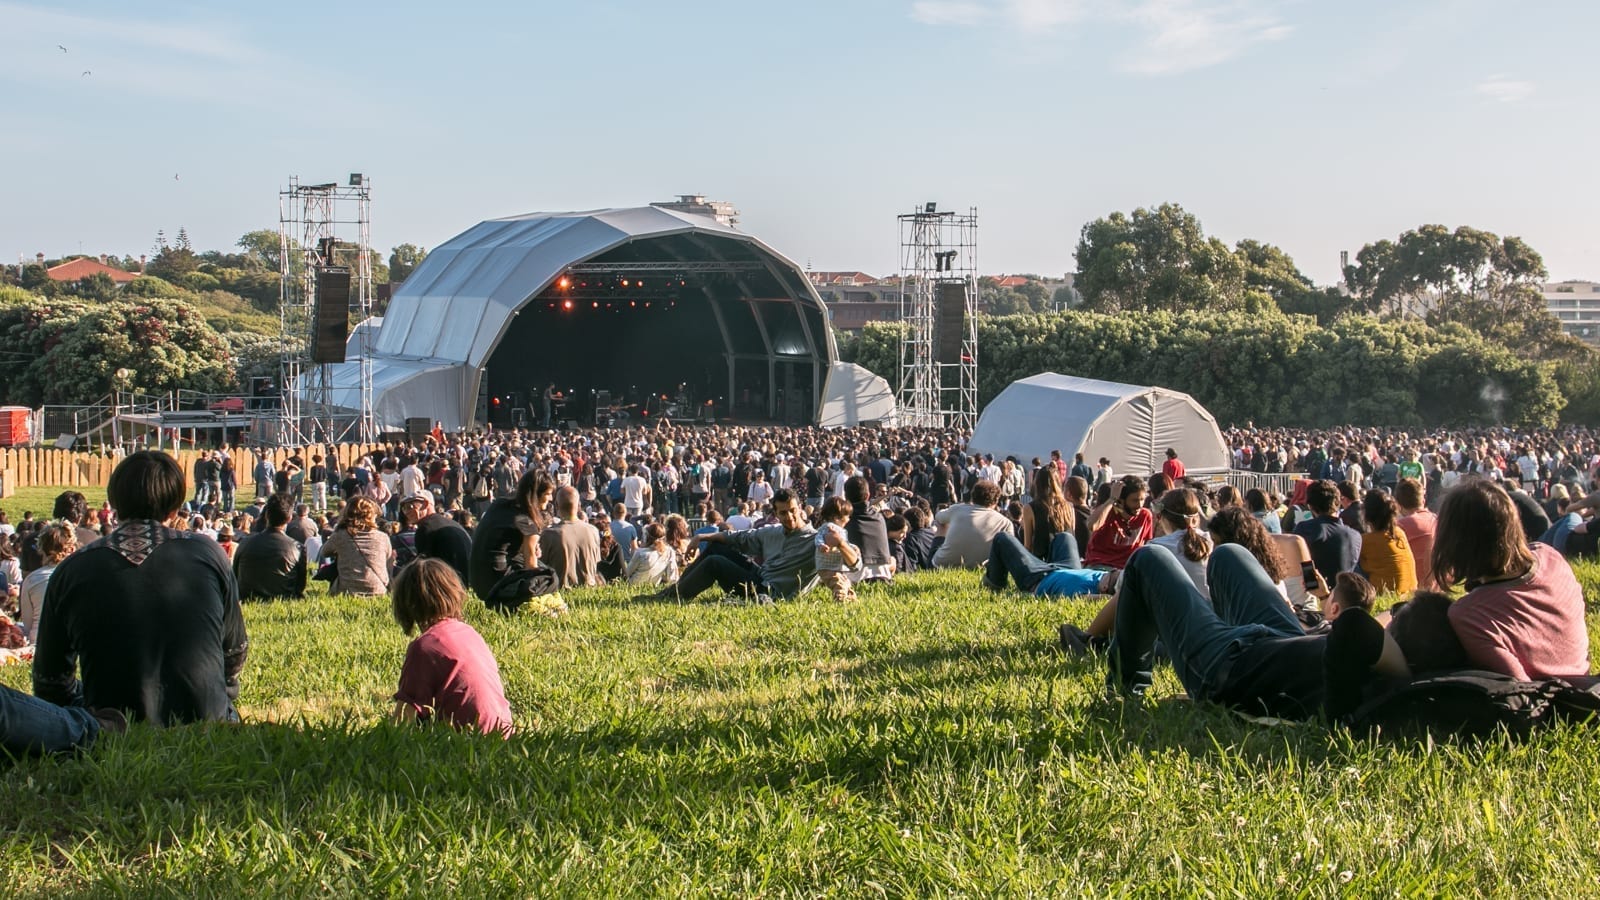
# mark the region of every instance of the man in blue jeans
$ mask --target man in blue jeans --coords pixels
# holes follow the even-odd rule
[[[1305,719],[1316,716],[1324,706],[1325,690],[1357,690],[1368,671],[1404,677],[1409,671],[1393,640],[1369,615],[1339,615],[1331,635],[1306,635],[1292,609],[1255,559],[1241,545],[1227,544],[1214,548],[1206,571],[1212,599],[1207,603],[1171,552],[1164,547],[1149,544],[1134,553],[1123,573],[1114,634],[1107,653],[1109,688],[1140,697],[1152,683],[1153,645],[1160,638],[1186,691],[1193,700],[1213,702],[1258,715]]]
[[[61,707],[0,684],[0,754],[15,757],[63,752],[89,747],[102,731],[122,732],[126,727],[126,718],[115,710],[91,710],[80,707]]]
[[[1040,596],[1074,596],[1088,594],[1109,594],[1115,591],[1118,575],[1115,570],[1082,569],[1074,536],[1067,532],[1057,533],[1052,543],[1054,561],[1046,562],[1031,554],[1013,534],[1007,532],[995,536],[982,582],[992,590],[1003,590],[1009,581],[1013,579],[1020,590]]]

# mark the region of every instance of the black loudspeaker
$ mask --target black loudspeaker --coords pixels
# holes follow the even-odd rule
[[[431,435],[431,420],[426,417],[406,417],[406,432],[408,443],[420,443]]]
[[[348,330],[351,273],[347,267],[327,267],[317,270],[314,317],[315,329],[311,358],[314,364],[345,362]]]
[[[936,357],[938,363],[955,365],[961,362],[961,347],[966,329],[965,317],[967,286],[965,281],[938,282],[935,295]]]

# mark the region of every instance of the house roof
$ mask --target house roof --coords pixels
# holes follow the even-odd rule
[[[81,257],[58,265],[47,270],[47,276],[53,280],[63,282],[73,282],[97,274],[105,274],[118,284],[125,284],[139,277],[138,273],[127,272],[107,265],[88,257]]]

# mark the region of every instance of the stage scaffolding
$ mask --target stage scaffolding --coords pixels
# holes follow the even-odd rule
[[[898,216],[901,259],[901,316],[904,323],[900,348],[901,368],[899,419],[901,426],[974,428],[977,411],[977,344],[976,321],[978,290],[976,252],[977,209],[972,208],[965,214],[937,210],[937,204],[929,202],[918,212]]]
[[[332,365],[312,361],[316,324],[318,271],[348,267],[350,275],[349,309],[360,323],[371,317],[373,299],[370,236],[371,181],[359,173],[351,173],[345,185],[332,182],[303,185],[298,177],[291,177],[288,188],[279,192],[280,226],[280,371],[282,402],[274,433],[259,435],[261,442],[283,446],[355,440],[370,442],[378,437],[372,405],[372,330],[361,328],[358,361],[359,410],[335,407]]]

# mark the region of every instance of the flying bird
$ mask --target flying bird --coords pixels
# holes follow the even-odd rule
[[[67,53],[67,49],[63,46],[58,44],[57,46],[63,53]]]
[[[91,71],[87,70],[86,70],[82,72],[81,77],[83,76],[87,76],[91,75]]]
[[[175,174],[174,176],[174,180],[176,181],[180,180],[179,178],[179,174]]]

